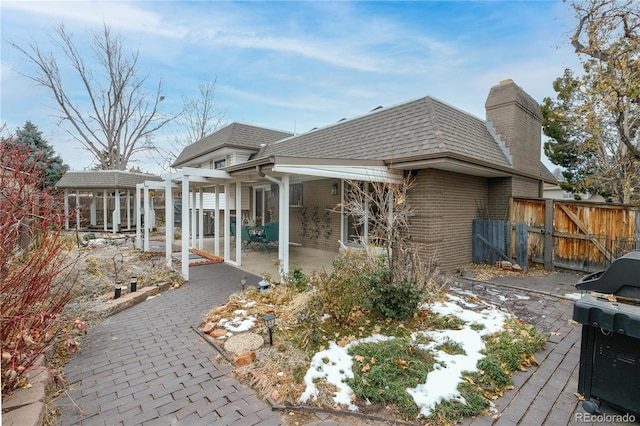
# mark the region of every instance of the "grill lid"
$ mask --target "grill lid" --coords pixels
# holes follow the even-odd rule
[[[605,270],[588,275],[580,279],[576,285],[577,289],[595,291],[629,298],[640,299],[640,251],[633,251],[617,259]]]

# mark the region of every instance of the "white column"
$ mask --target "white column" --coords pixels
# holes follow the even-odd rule
[[[197,235],[196,237],[197,223],[197,204],[196,206],[197,194],[195,188],[191,193],[191,202],[192,200],[191,209],[191,225],[190,229],[191,239],[190,247],[196,247],[196,241]]]
[[[65,225],[65,230],[69,230],[70,229],[69,224],[69,205],[68,201],[69,193],[68,189],[64,189],[64,205]]]
[[[107,230],[108,224],[108,203],[107,192],[105,189],[103,192],[103,229],[106,233]]]
[[[202,187],[198,189],[199,199],[198,221],[199,225],[198,245],[198,249],[202,250],[204,247],[204,196],[203,189]]]
[[[189,280],[189,231],[190,227],[189,220],[189,175],[183,175],[182,188],[182,235],[181,258],[182,265],[181,266],[182,275],[185,280]]]
[[[131,229],[131,194],[130,189],[127,189],[126,198],[126,212],[127,226],[127,230],[130,231]]]
[[[242,210],[241,201],[241,187],[240,182],[235,182],[235,200],[236,222],[235,240],[236,262],[237,266],[242,266],[242,247],[241,228],[242,224],[241,217]]]
[[[214,227],[215,225],[214,232],[214,254],[219,257],[219,236],[220,232],[219,215],[219,186],[216,184],[214,188]]]
[[[78,191],[76,191],[76,229],[77,231],[80,227],[80,196]]]
[[[169,174],[166,178],[165,199],[165,216],[166,220],[165,240],[166,240],[165,253],[166,263],[168,267],[172,267],[172,248],[174,236],[174,219],[173,200],[173,196],[171,176]]]
[[[140,184],[136,184],[136,190],[135,194],[134,207],[136,215],[136,249],[143,249],[142,242],[142,231],[141,226],[142,228],[141,212],[139,206],[139,202],[143,185],[139,183]]]
[[[119,190],[116,189],[114,192],[114,210],[112,213],[112,221],[113,223],[112,228],[112,232],[114,235],[117,231],[119,227],[120,223],[120,194]]]
[[[144,197],[143,203],[144,207],[144,251],[149,251],[150,247],[150,240],[149,242],[151,224],[150,219],[151,213],[150,215],[149,196],[149,188],[145,183],[144,188],[144,193],[143,197]]]
[[[279,210],[280,208],[279,219],[279,258],[282,266],[281,271],[286,275],[289,271],[289,194],[289,175],[284,174],[282,178],[281,192]],[[281,275],[281,280],[283,280],[285,276]]]
[[[91,195],[90,204],[90,225],[92,226],[96,226],[97,224],[97,214],[96,210],[97,204],[97,198],[95,193],[94,191]]]
[[[225,206],[224,215],[224,257],[225,261],[230,261],[230,237],[231,239],[230,230],[230,208],[229,199],[228,195],[230,191],[230,184],[225,183],[224,188]],[[235,233],[239,233],[240,231],[238,228]]]

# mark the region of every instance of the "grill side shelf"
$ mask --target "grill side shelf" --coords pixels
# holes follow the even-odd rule
[[[640,339],[640,306],[631,305],[622,303],[617,303],[595,298],[590,295],[586,295],[574,304],[573,315],[573,319],[579,323],[601,329],[606,332],[612,332],[629,336],[635,338]]]

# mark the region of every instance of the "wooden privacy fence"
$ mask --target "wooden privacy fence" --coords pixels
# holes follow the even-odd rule
[[[476,263],[483,263],[495,264],[496,262],[505,260],[511,261],[515,258],[517,264],[521,266],[525,273],[528,269],[527,235],[528,231],[526,224],[522,222],[516,224],[512,227],[511,222],[483,220],[474,220],[472,224],[472,233],[473,237],[472,248],[472,261]],[[511,253],[516,253],[513,257]]]
[[[631,251],[640,249],[640,209],[635,206],[577,201],[541,199],[513,198],[510,207],[510,223],[523,223],[526,228],[526,250],[529,261],[544,264],[547,270],[554,267],[589,272],[593,272],[604,269],[615,259]],[[519,238],[521,251],[523,236],[512,226],[510,237],[513,242]],[[515,258],[519,255],[515,251],[516,243],[511,243],[509,256]]]

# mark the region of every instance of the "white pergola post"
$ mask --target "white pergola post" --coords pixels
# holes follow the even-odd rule
[[[103,230],[106,232],[108,228],[108,203],[107,192],[105,189],[103,192]]]
[[[139,206],[139,202],[141,194],[141,190],[144,184],[138,183],[140,184],[136,184],[136,190],[135,194],[134,207],[136,215],[136,249],[142,249],[142,229],[141,212]]]
[[[184,279],[188,281],[189,277],[189,231],[190,227],[189,220],[189,175],[183,175],[182,186],[182,235],[181,258],[182,265],[181,266],[181,271]]]
[[[166,177],[165,185],[166,183],[165,194],[165,212],[166,224],[165,222],[166,236],[165,257],[167,266],[171,268],[172,266],[172,250],[174,235],[174,217],[173,200],[172,181],[170,175]]]
[[[235,184],[235,203],[236,221],[235,240],[236,262],[237,266],[242,266],[242,247],[241,228],[242,224],[241,219],[241,186],[240,182],[236,181]]]
[[[197,198],[196,199],[197,194],[194,189],[191,193],[191,202],[192,200],[191,209],[191,215],[190,228],[191,240],[190,247],[196,247],[196,241],[197,235],[196,237],[197,223],[197,206],[196,204]]]
[[[79,230],[80,226],[80,195],[78,191],[76,191],[76,230]]]
[[[214,254],[219,257],[219,235],[220,231],[219,216],[219,191],[218,193],[219,186],[215,184],[214,189],[214,198],[215,196],[214,205],[214,227],[215,225],[214,234]]]
[[[282,178],[282,190],[279,202],[280,202],[279,209],[280,209],[279,218],[279,258],[281,262],[281,280],[285,279],[283,274],[289,273],[289,175],[284,174]]]
[[[198,233],[198,244],[197,246],[201,251],[204,247],[204,194],[202,186],[198,190],[199,199],[198,222],[199,226],[198,227],[199,232]]]
[[[226,183],[224,185],[225,202],[224,219],[224,256],[225,261],[229,262],[230,258],[230,237],[231,239],[230,230],[230,208],[229,199],[228,195],[230,191],[230,184]],[[241,231],[236,228],[236,241],[237,239],[237,233]]]
[[[64,189],[64,205],[65,225],[65,230],[69,230],[70,229],[69,224],[69,205],[68,201],[69,193],[68,189]]]
[[[130,231],[131,229],[131,194],[130,189],[127,189],[126,196],[126,210],[127,230]]]
[[[151,225],[150,220],[149,192],[149,187],[148,187],[145,182],[144,187],[143,203],[144,207],[144,227],[143,225],[144,231],[144,251],[149,251],[150,247],[150,243],[149,239],[150,235],[150,229]]]
[[[114,192],[114,210],[112,213],[112,220],[113,224],[112,228],[112,232],[114,235],[117,231],[119,227],[120,223],[120,193],[118,189],[117,188]]]
[[[278,253],[280,264],[281,281],[284,279],[284,274],[289,273],[289,197],[289,174],[284,174],[281,181],[269,175],[265,175],[265,178],[274,183],[278,184],[279,188],[279,236]]]
[[[97,224],[97,198],[95,192],[92,192],[90,200],[90,225],[92,226],[96,226]]]

